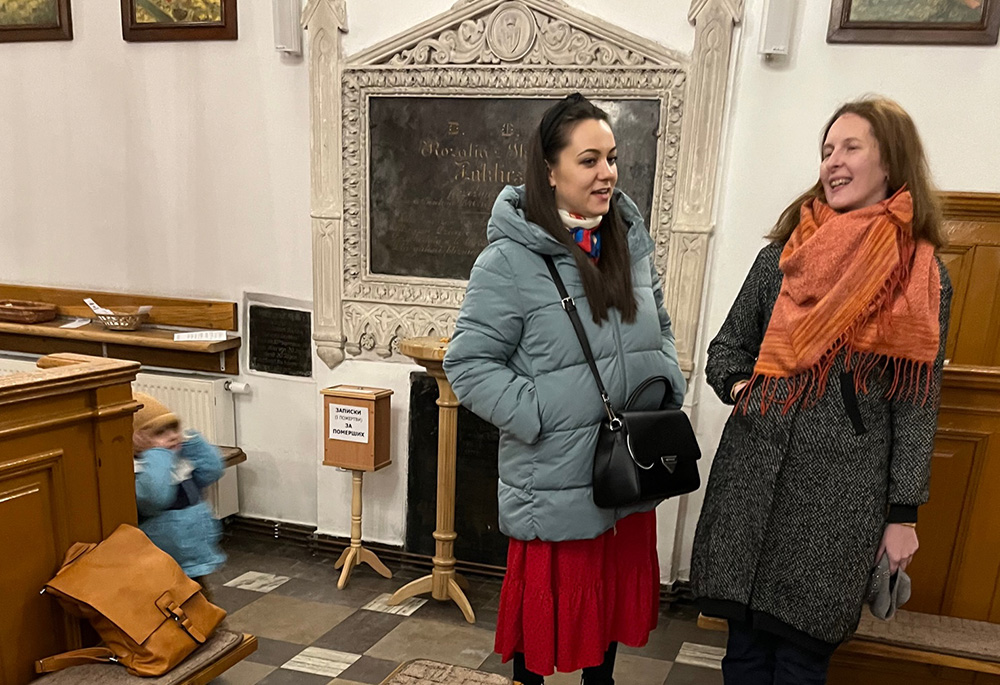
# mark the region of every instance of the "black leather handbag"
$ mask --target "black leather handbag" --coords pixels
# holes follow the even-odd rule
[[[551,257],[545,255],[546,264],[562,299],[560,304],[568,314],[600,393],[607,417],[601,424],[593,467],[593,497],[596,505],[603,508],[614,508],[677,496],[697,490],[701,486],[697,463],[701,455],[697,440],[687,415],[679,409],[662,408],[672,395],[669,380],[662,376],[650,377],[632,393],[623,409],[616,411],[611,404],[573,300],[569,295]],[[659,407],[655,409],[634,409],[635,406]]]

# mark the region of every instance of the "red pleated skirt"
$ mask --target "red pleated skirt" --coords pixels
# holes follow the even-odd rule
[[[632,515],[619,521],[615,527],[595,539],[558,542],[510,540],[506,575],[502,587],[494,648],[505,663],[517,652],[524,652],[527,670],[545,676],[555,671],[568,672],[600,664],[611,641],[634,647],[643,647],[657,623],[659,611],[659,569],[656,548],[656,520],[654,511]]]

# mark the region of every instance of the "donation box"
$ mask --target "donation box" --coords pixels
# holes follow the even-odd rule
[[[390,422],[392,390],[352,385],[337,385],[320,391],[324,397],[324,433],[325,437],[324,464],[350,470],[375,471],[390,465]]]

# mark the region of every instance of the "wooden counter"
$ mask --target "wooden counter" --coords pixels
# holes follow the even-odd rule
[[[79,624],[67,616],[52,597],[39,594],[40,589],[60,568],[65,552],[74,541],[100,542],[123,523],[135,524],[137,520],[131,435],[133,414],[139,406],[132,396],[131,384],[140,366],[135,362],[62,354],[40,359],[41,371],[0,376],[0,539],[4,543],[0,577],[0,685],[25,685],[34,677],[33,660],[82,646]]]

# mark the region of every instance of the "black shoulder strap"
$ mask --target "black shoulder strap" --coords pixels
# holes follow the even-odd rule
[[[561,306],[568,314],[583,352],[601,395],[602,401],[608,414],[609,419],[616,422],[617,418],[604,385],[601,378],[587,337],[573,300],[569,295],[551,256],[543,255],[544,260],[561,298]]]

